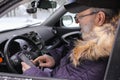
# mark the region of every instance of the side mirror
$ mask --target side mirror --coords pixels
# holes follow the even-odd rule
[[[57,4],[57,2],[55,1],[43,0],[39,0],[38,3],[37,7],[39,8],[46,9],[52,8],[56,8]]]
[[[65,25],[66,27],[72,24],[73,22],[72,16],[68,15],[66,15],[62,17],[61,21],[64,27]]]

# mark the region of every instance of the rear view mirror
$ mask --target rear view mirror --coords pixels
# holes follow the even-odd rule
[[[56,8],[57,4],[56,1],[43,0],[39,0],[38,3],[37,7],[39,8],[46,9],[52,8]]]
[[[27,13],[31,13],[29,14],[34,13],[38,12],[37,11],[37,8],[47,9],[52,8],[56,8],[57,4],[58,3],[54,1],[44,0],[37,0],[39,1],[34,0],[34,2],[33,0],[29,6],[31,8],[26,9]]]

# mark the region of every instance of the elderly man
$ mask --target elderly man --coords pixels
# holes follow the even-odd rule
[[[76,0],[76,1],[69,4],[65,5],[66,10],[73,13],[77,13],[75,19],[77,23],[79,23],[81,29],[82,35],[83,40],[80,40],[76,41],[76,45],[75,46],[69,53],[64,56],[61,55],[63,55],[61,50],[62,48],[57,49],[53,50],[48,53],[49,55],[46,54],[42,56],[40,56],[33,61],[35,63],[40,62],[40,67],[44,67],[55,68],[50,72],[45,72],[41,70],[36,67],[31,67],[26,64],[27,63],[22,62],[23,70],[23,74],[25,75],[51,77],[63,78],[67,78],[69,80],[103,80],[104,74],[106,67],[108,58],[110,54],[114,40],[115,35],[118,21],[119,17],[119,1],[117,0]],[[61,64],[56,64],[59,63]]]

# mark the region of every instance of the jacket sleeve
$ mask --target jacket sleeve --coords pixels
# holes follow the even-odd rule
[[[106,68],[107,62],[106,61],[102,61],[98,62],[100,61],[95,61],[95,63],[87,63],[87,65],[83,63],[84,64],[80,64],[83,66],[78,66],[80,67],[76,70],[78,71],[76,75],[75,71],[70,74],[72,74],[69,78],[68,76],[69,80],[103,80]]]
[[[24,72],[23,71],[23,75],[29,76],[40,77],[50,77],[51,76],[51,72],[49,71],[43,71],[40,69],[36,67],[31,67],[31,68],[27,70]]]
[[[70,47],[71,46],[65,45],[60,46],[62,47],[56,48],[54,49],[49,51],[48,54],[48,55],[52,56],[55,60],[56,64],[56,67],[60,62],[61,58],[63,58],[68,52],[66,51],[69,51]]]

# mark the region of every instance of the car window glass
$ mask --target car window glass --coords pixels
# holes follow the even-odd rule
[[[62,5],[66,3],[66,0],[49,0],[51,1],[55,1],[57,3],[56,8],[43,8],[45,9],[41,8],[37,8],[37,10],[34,14],[30,14],[27,12],[28,11],[26,10],[31,8],[31,2],[32,0],[28,2],[20,5],[17,7],[13,9],[2,17],[0,20],[0,24],[3,26],[0,26],[0,31],[8,29],[19,28],[24,27],[28,25],[35,24],[41,24],[43,22],[53,13]],[[5,27],[8,26],[10,27]],[[15,23],[17,24],[14,24]]]

